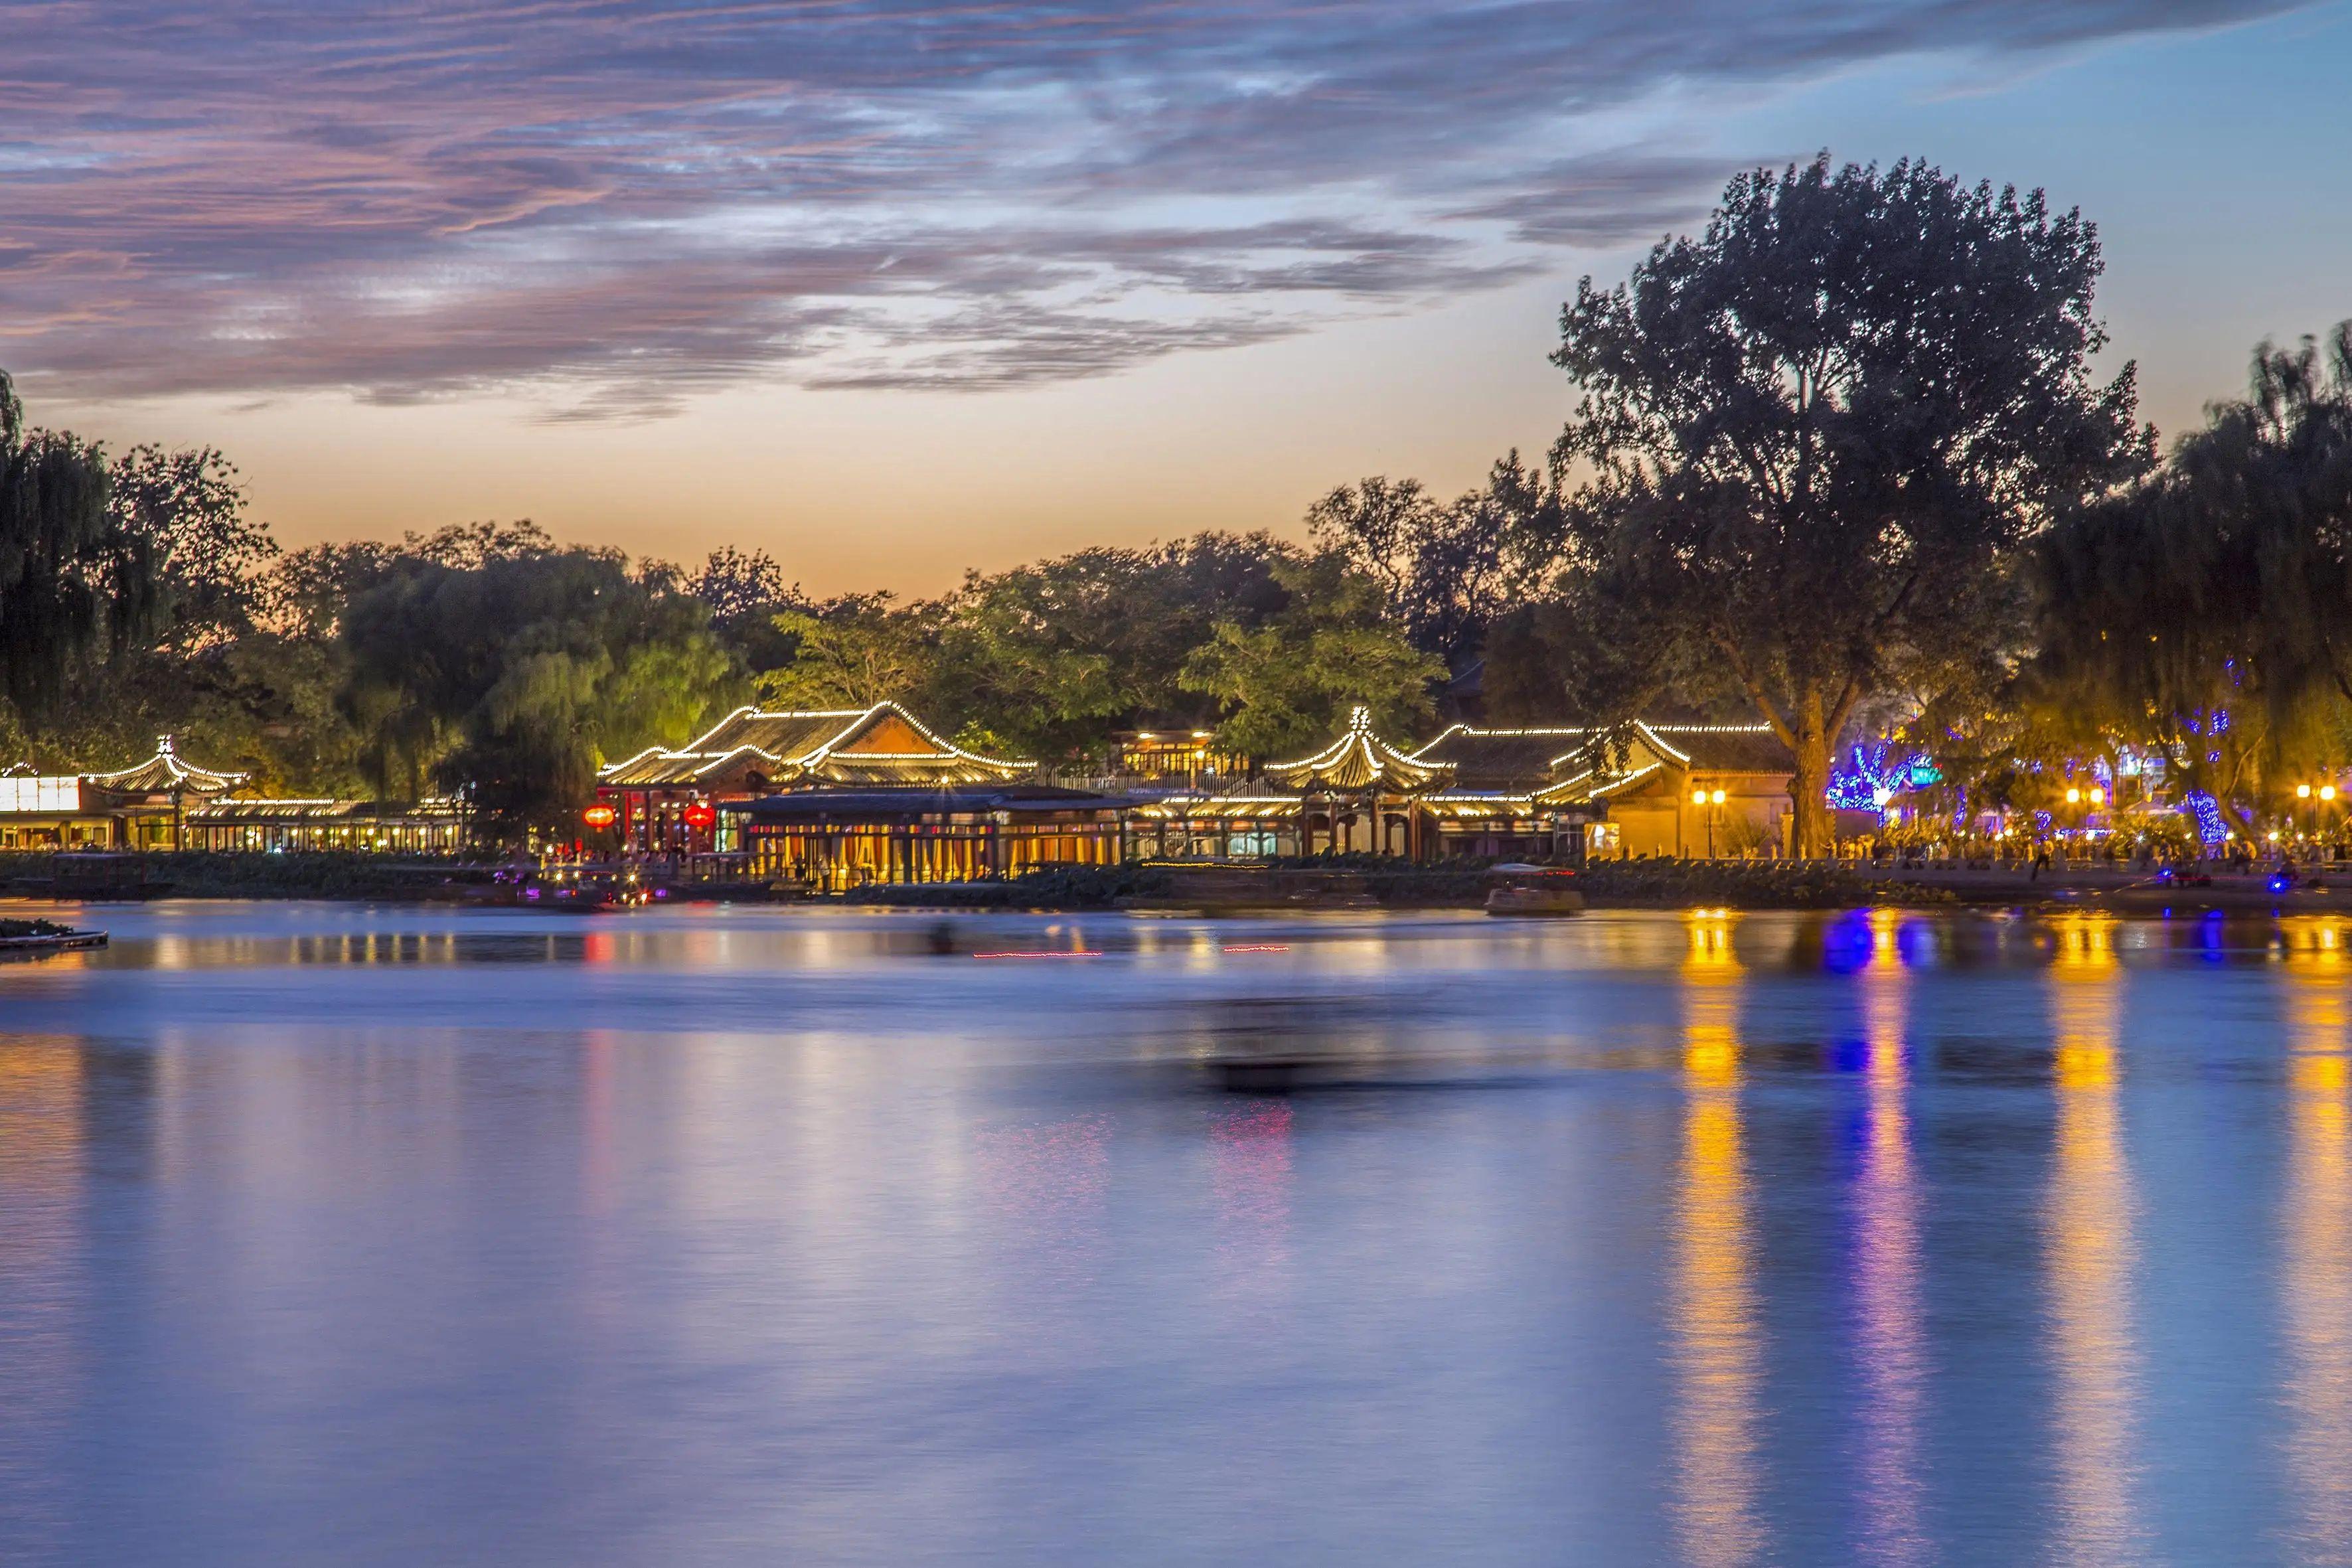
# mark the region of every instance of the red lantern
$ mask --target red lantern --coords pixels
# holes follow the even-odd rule
[[[617,813],[612,805],[598,804],[586,808],[583,813],[583,820],[590,826],[599,828],[609,826],[616,820]]]
[[[715,826],[717,816],[715,807],[707,802],[696,801],[686,805],[682,812],[682,819],[688,826],[698,832],[708,831]]]

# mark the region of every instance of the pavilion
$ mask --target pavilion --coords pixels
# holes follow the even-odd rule
[[[720,805],[730,841],[740,843],[744,872],[754,879],[795,883],[818,890],[839,891],[876,884],[942,882],[1014,875],[1048,864],[1117,865],[1129,856],[1127,798],[1048,784],[1014,782],[890,787],[804,788]]]
[[[809,711],[766,711],[740,707],[679,749],[651,748],[600,770],[597,804],[612,808],[622,849],[626,853],[692,856],[743,851],[734,829],[744,818],[728,805],[803,790],[935,790],[967,785],[1010,783],[1033,771],[1035,763],[992,758],[955,746],[892,701],[860,709]]]

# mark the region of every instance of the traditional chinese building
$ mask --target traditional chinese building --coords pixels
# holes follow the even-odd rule
[[[824,789],[940,788],[1009,783],[1034,770],[1034,763],[986,757],[948,742],[892,701],[857,710],[773,712],[741,707],[678,750],[652,748],[601,770],[597,800],[614,811],[614,829],[626,853],[687,856],[744,850],[731,831],[741,816],[722,807],[783,793]]]
[[[23,766],[0,774],[0,848],[37,849],[267,851],[331,850],[452,854],[464,847],[467,823],[456,802],[436,799],[414,805],[352,800],[258,797],[236,793],[248,775],[202,767],[181,756],[172,737],[163,736],[152,757],[132,767],[110,773],[39,776]]]
[[[1795,759],[1768,725],[1673,725],[1636,721],[1622,730],[1595,734],[1560,760],[1559,782],[1534,793],[1536,805],[1580,815],[1605,828],[1587,840],[1587,853],[1707,858],[1786,853]]]
[[[1222,793],[1176,792],[1140,806],[1135,814],[1135,837],[1142,853],[1171,858],[1223,858],[1366,850],[1427,859],[1455,856],[1551,858],[1592,855],[1731,856],[1775,852],[1784,842],[1794,759],[1765,725],[1635,724],[1609,731],[1574,726],[1491,728],[1457,722],[1410,753],[1378,736],[1360,707],[1344,735],[1315,756],[1266,768],[1260,783]]]
[[[464,813],[455,800],[432,799],[412,804],[325,798],[248,798],[230,796],[188,807],[183,834],[188,848],[223,852],[289,852],[335,850],[438,855],[454,854],[465,848],[467,830]]]
[[[159,737],[156,752],[142,763],[115,772],[68,775],[39,775],[21,768],[0,776],[0,848],[172,849],[182,846],[187,812],[230,792],[247,775],[213,770],[195,765],[178,756],[172,736]]]
[[[818,890],[841,891],[876,884],[940,882],[1014,875],[1049,864],[1117,865],[1129,856],[1126,798],[1046,784],[1016,782],[863,788],[804,788],[719,806],[730,822],[729,839],[740,844],[747,875],[758,879],[795,883]]]
[[[1356,706],[1347,730],[1328,746],[1308,757],[1265,766],[1262,783],[1221,792],[1174,792],[1138,807],[1136,833],[1149,853],[1165,857],[1224,858],[1272,855],[1361,852],[1425,858],[1434,838],[1434,817],[1424,803],[1435,797],[1452,774],[1451,763],[1420,761],[1375,732],[1368,707]]]
[[[1499,858],[1547,858],[1572,855],[1583,849],[1587,813],[1536,802],[1536,795],[1559,782],[1561,765],[1588,742],[1591,731],[1582,727],[1491,728],[1456,722],[1412,753],[1416,761],[1450,768],[1448,786],[1423,801],[1434,830],[1429,849],[1433,857],[1472,856]]]

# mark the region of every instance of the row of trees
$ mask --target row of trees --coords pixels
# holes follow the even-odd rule
[[[2068,759],[2147,747],[2248,825],[2294,781],[2352,757],[2352,328],[2322,345],[2258,351],[2253,388],[2162,459],[2137,412],[2133,367],[2101,381],[2089,369],[2106,339],[2090,307],[2103,261],[2093,226],[2033,195],[1962,185],[1925,164],[1833,168],[1828,159],[1735,178],[1702,235],[1664,241],[1613,289],[1581,282],[1553,355],[1583,399],[1542,465],[1507,455],[1478,489],[1446,501],[1411,479],[1365,479],[1315,503],[1305,544],[1215,531],[1143,549],[1087,549],[909,603],[884,592],[812,601],[769,555],[721,550],[697,571],[557,544],[526,522],[283,552],[248,516],[234,469],[213,450],[107,452],[70,435],[33,430],[0,391],[0,749],[75,764],[117,761],[161,729],[280,788],[406,795],[464,784],[495,823],[558,822],[586,795],[597,759],[677,740],[736,700],[837,708],[898,699],[992,752],[1076,762],[1125,727],[1216,728],[1227,746],[1264,757],[1311,747],[1360,700],[1395,731],[1424,725],[1449,683],[1501,723],[1763,716],[1796,755],[1795,848],[1823,848],[1831,761],[1861,732],[1909,737],[1978,805],[2028,799]]]
[[[12,393],[0,405],[0,757],[53,768],[116,766],[169,731],[192,752],[282,793],[408,797],[462,788],[488,825],[507,829],[566,823],[590,793],[597,763],[652,743],[677,743],[739,701],[838,709],[898,699],[985,750],[1081,764],[1122,727],[1221,728],[1231,744],[1265,755],[1319,742],[1354,700],[1372,702],[1385,723],[1409,729],[1428,719],[1444,663],[1415,647],[1380,582],[1339,551],[1213,531],[1150,549],[1095,549],[967,582],[939,600],[903,602],[887,592],[812,600],[767,553],[719,550],[697,570],[557,543],[531,523],[456,525],[428,535],[282,551],[250,513],[236,470],[215,450],[135,448],[118,457],[74,435],[28,428]]]

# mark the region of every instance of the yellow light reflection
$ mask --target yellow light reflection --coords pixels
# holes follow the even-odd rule
[[[2056,1121],[2053,1187],[2044,1215],[2052,1295],[2052,1353],[2056,1383],[2055,1406],[2058,1562],[2123,1564],[2136,1559],[2130,1454],[2135,1416],[2136,1353],[2130,1311],[2133,1189],[2122,1146],[2117,1089],[2117,1020],[2122,980],[2115,948],[2115,921],[2086,914],[2057,924],[2051,1000],[2056,1039]]]
[[[1921,1194],[1910,1146],[1904,1043],[1910,981],[1896,947],[1897,915],[1890,910],[1872,911],[1872,956],[1860,979],[1864,1013],[1867,1127],[1857,1180],[1856,1289],[1862,1400],[1859,1484],[1863,1559],[1873,1563],[1906,1563],[1924,1561],[1928,1551],[1921,1520],[1923,1480],[1920,1448],[1927,1363],[1922,1296]]]
[[[1688,918],[1690,945],[1685,963],[1684,1078],[1688,1095],[1674,1220],[1675,1240],[1670,1302],[1671,1360],[1675,1380],[1674,1513],[1682,1560],[1697,1564],[1736,1564],[1756,1560],[1762,1543],[1759,1492],[1761,1363],[1752,1222],[1743,1155],[1737,1026],[1740,978],[1728,915],[1703,912]]]
[[[2342,935],[2333,921],[2289,931],[2285,973],[2291,1038],[2287,1176],[2284,1220],[2286,1448],[2298,1555],[2311,1562],[2352,1562],[2352,1068],[2347,1059],[2352,1020],[2345,989],[2352,981]]]

